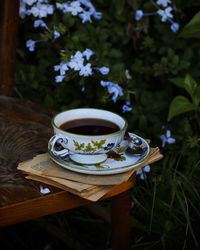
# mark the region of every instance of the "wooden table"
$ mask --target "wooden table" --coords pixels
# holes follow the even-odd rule
[[[42,183],[42,187],[48,187],[52,191],[44,196],[40,191],[40,187],[41,183],[26,179],[22,172],[17,170],[18,163],[30,159],[36,155],[47,151],[47,143],[53,132],[51,125],[51,119],[55,112],[47,110],[31,102],[3,96],[0,96],[0,227],[3,227],[45,216],[71,209],[91,203],[91,202],[70,193]],[[112,197],[111,211],[112,245],[114,250],[130,250],[130,202],[129,189],[134,185],[135,179],[135,175],[128,181],[116,186],[101,198],[106,199]]]

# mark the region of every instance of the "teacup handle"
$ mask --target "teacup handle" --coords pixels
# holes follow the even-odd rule
[[[50,138],[48,148],[52,150],[51,151],[54,155],[63,157],[69,155],[70,153],[69,154],[69,149],[65,148],[61,150],[56,150],[55,148],[55,144],[58,143],[62,145],[63,143],[66,144],[68,143],[68,139],[62,135],[60,134],[56,135],[55,135]]]

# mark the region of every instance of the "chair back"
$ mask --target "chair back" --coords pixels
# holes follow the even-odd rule
[[[18,30],[19,16],[19,0],[0,0],[0,95],[11,96],[12,96],[13,92],[14,80],[15,69],[16,51],[16,43]]]

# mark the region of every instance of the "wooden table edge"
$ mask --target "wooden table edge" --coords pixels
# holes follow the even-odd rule
[[[77,207],[93,203],[93,201],[91,201],[62,190],[55,193],[45,195],[40,197],[25,201],[5,206],[0,208],[0,227],[4,227],[26,221],[53,214],[59,212],[71,209]],[[115,186],[99,200],[102,200],[116,196],[130,189],[134,185],[135,181],[135,176],[133,175],[128,181]]]

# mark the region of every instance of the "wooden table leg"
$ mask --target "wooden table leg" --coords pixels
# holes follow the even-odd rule
[[[130,233],[130,215],[131,217],[130,211],[131,207],[130,206],[130,195],[129,190],[128,190],[112,198],[111,210],[112,222],[112,244],[113,250],[131,250]]]

